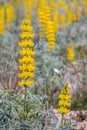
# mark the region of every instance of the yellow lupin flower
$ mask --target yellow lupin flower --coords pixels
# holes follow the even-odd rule
[[[75,56],[74,52],[74,48],[73,44],[71,44],[68,46],[67,53],[67,59],[70,61],[74,61],[74,56]]]
[[[39,5],[39,9],[43,11],[44,12],[45,12],[46,4],[47,4],[47,0],[40,0]]]
[[[28,55],[28,56],[32,56],[36,54],[36,52],[31,49],[27,48],[28,49],[24,48],[19,51],[19,52],[21,56]]]
[[[58,32],[59,30],[59,16],[58,11],[57,9],[54,13],[53,18],[55,28],[55,32]]]
[[[55,4],[54,0],[50,0],[50,7],[51,11],[53,11]]]
[[[78,21],[77,20],[77,17],[75,13],[72,15],[73,21],[74,22]]]
[[[25,32],[23,32],[20,36],[21,39],[27,38],[26,39],[30,37],[30,38],[34,38],[34,34],[29,33]]]
[[[32,46],[33,48],[34,44],[31,39],[34,37],[34,33],[33,35],[32,32],[33,29],[30,25],[30,21],[28,20],[24,20],[21,27],[21,30],[23,30],[23,32],[20,36],[22,40],[23,41],[19,42],[19,47],[21,47],[20,51],[19,52],[19,53],[21,57],[21,58],[18,59],[19,63],[20,63],[19,67],[19,71],[20,71],[18,75],[19,79],[19,83],[18,84],[19,86],[23,86],[23,85],[27,87],[29,87],[33,85],[34,83],[34,79],[33,81],[34,76],[34,72],[36,68],[34,65],[35,60],[34,60],[33,56],[37,53],[34,51],[33,52]]]
[[[33,47],[34,46],[34,42],[30,40],[23,40],[23,41],[18,43],[19,46],[22,47],[28,47],[26,46]]]
[[[61,94],[58,96],[60,100],[59,100],[58,104],[59,108],[57,109],[59,113],[64,114],[62,115],[69,113],[71,104],[70,101],[70,97],[71,99],[69,88],[67,83],[66,83],[63,88]]]
[[[71,98],[70,95],[66,95],[66,96],[62,94],[60,94],[59,97],[61,99],[69,100]]]
[[[26,86],[29,87],[33,85],[34,83],[34,81],[32,80],[26,80]]]
[[[47,27],[47,22],[50,21],[51,21],[51,12],[50,7],[46,7],[45,10],[45,19],[46,25]]]
[[[33,72],[25,71],[21,71],[23,72],[18,74],[19,78],[24,78],[25,76],[25,79],[30,78],[34,78],[34,76],[35,76]]]
[[[35,61],[30,55],[29,57],[27,56],[22,57],[24,58],[18,59],[19,63],[22,63],[20,64],[25,63],[32,63],[32,65]]]
[[[2,6],[0,6],[0,34],[1,36],[4,32],[4,27],[5,29],[4,25],[5,27],[4,22],[4,7]]]
[[[62,106],[59,110],[58,108],[58,112],[62,114],[64,113],[65,114],[69,113],[71,111],[63,107],[62,109]]]
[[[8,3],[8,4],[6,8],[6,17],[7,27],[9,30],[10,26],[10,25],[14,18],[14,11],[12,3]]]
[[[48,50],[49,52],[53,52],[55,49],[55,29],[52,21],[49,21],[47,24],[46,35],[47,33],[48,45]]]
[[[69,9],[67,13],[67,18],[69,26],[70,25],[72,25],[73,21],[72,12],[73,11]]]
[[[38,14],[39,22],[39,37],[40,41],[46,40],[45,39],[45,12],[43,10],[39,10]]]
[[[22,80],[18,82],[18,86],[20,87],[24,85],[24,80]]]
[[[26,8],[26,19],[32,20],[32,11],[33,1],[31,0],[27,0],[25,8]]]
[[[63,29],[67,28],[66,27],[66,18],[65,14],[62,14],[60,17],[60,22]]]
[[[19,70],[24,71],[25,71],[27,67],[26,68],[26,64],[21,65],[23,66],[19,66]]]

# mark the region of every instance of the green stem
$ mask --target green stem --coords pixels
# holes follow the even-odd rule
[[[62,129],[63,128],[63,124],[64,118],[64,114],[62,114],[61,125]]]
[[[24,100],[24,120],[26,120],[26,111],[27,113],[26,108],[26,104],[27,92],[27,87],[25,85],[25,93],[24,97],[25,95]]]

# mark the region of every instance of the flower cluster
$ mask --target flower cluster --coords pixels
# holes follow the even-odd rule
[[[73,44],[71,44],[68,46],[67,53],[67,59],[70,61],[74,61],[74,56],[75,56],[74,52],[74,48]]]
[[[65,14],[62,14],[60,17],[60,22],[63,29],[67,28],[66,27],[66,19]]]
[[[26,6],[26,19],[29,19],[31,22],[32,16],[32,0],[27,0],[26,4],[25,8]]]
[[[54,0],[50,0],[50,7],[51,11],[53,11],[55,4]]]
[[[55,32],[58,32],[59,30],[59,15],[57,10],[55,10],[53,17],[54,24],[55,28]]]
[[[0,34],[1,36],[4,32],[4,7],[0,7]]]
[[[59,113],[64,114],[66,114],[70,112],[70,105],[71,107],[70,98],[71,98],[68,84],[66,83],[63,88],[61,94],[58,96],[60,100],[59,100],[58,104],[59,108],[57,109]]]
[[[67,20],[69,25],[71,26],[73,22],[72,11],[71,9],[68,9],[67,16]]]
[[[39,37],[40,41],[45,40],[45,16],[44,18],[45,15],[43,11],[39,11],[38,15],[39,19]]]
[[[55,30],[54,25],[52,21],[48,21],[47,24],[47,31],[46,29],[47,33],[46,31],[48,42],[48,50],[49,52],[53,52],[55,48]]]
[[[43,11],[44,12],[45,12],[46,4],[47,4],[47,0],[40,0],[39,3],[39,9]]]
[[[48,21],[49,21],[53,20],[51,18],[51,12],[50,7],[46,7],[45,12],[45,18],[46,30],[48,26]]]
[[[21,49],[20,49],[19,53],[21,57],[20,59],[19,57],[19,64],[20,62],[19,69],[19,74],[18,74],[20,81],[19,79],[18,86],[23,86],[23,85],[27,87],[29,87],[34,84],[34,79],[33,81],[34,76],[34,72],[36,68],[34,65],[35,61],[33,57],[34,56],[36,52],[34,50],[33,52],[32,46],[33,48],[34,44],[32,40],[32,39],[34,36],[34,34],[32,34],[32,30],[33,30],[32,26],[30,26],[30,21],[28,20],[24,20],[22,24],[21,29],[23,32],[20,36],[20,37],[22,40],[23,41],[19,42],[19,45]]]
[[[46,31],[47,33],[48,26],[48,22],[51,21],[51,12],[50,7],[46,7],[45,12],[45,21]]]

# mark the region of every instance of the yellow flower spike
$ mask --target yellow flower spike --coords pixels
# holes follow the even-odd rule
[[[70,98],[71,98],[69,90],[68,84],[65,84],[59,96],[58,96],[60,100],[59,100],[58,104],[59,108],[57,110],[58,112],[64,115],[65,114],[69,113],[70,111],[70,105],[71,107]]]
[[[19,75],[18,73],[19,80],[21,80],[18,85],[20,86],[24,86],[22,85],[27,86],[24,88],[32,86],[34,84],[34,80],[33,79],[35,75],[34,76],[34,72],[36,68],[34,65],[34,63],[35,61],[33,57],[36,53],[37,52],[33,51],[32,46],[33,48],[34,44],[32,41],[33,36],[34,38],[34,34],[32,32],[33,29],[31,25],[30,26],[30,21],[28,20],[24,20],[21,26],[21,30],[23,31],[21,35],[20,36],[22,40],[22,41],[18,43],[19,47],[21,47],[20,51],[19,52],[19,53],[21,57],[21,58],[18,59],[19,65]]]
[[[74,14],[72,15],[73,19],[73,22],[76,22],[77,21],[77,17],[76,14]]]
[[[45,12],[45,8],[47,3],[47,0],[40,0],[39,6],[40,10],[41,10]]]
[[[50,7],[51,11],[53,11],[55,4],[54,0],[50,0]]]
[[[12,3],[11,2],[7,4],[6,11],[6,17],[7,27],[9,30],[10,26],[10,25],[14,18],[14,11]]]
[[[55,40],[56,42],[55,35],[55,29],[52,21],[48,21],[47,24],[48,25],[46,29],[47,38],[48,42],[48,51],[50,52],[54,52],[55,48]]]
[[[0,6],[0,35],[3,35],[4,33],[4,27],[5,29],[4,20],[4,7],[2,6]]]
[[[22,25],[28,25],[30,28],[29,24],[30,26],[30,20],[24,20],[22,23]]]
[[[67,28],[66,27],[66,18],[65,14],[62,14],[60,17],[60,22],[63,29]]]
[[[67,20],[69,25],[72,25],[73,21],[73,15],[72,17],[73,13],[72,15],[72,10],[69,9],[67,13]]]
[[[31,0],[27,0],[25,8],[26,8],[26,19],[32,20],[32,11],[33,1]]]
[[[50,7],[46,7],[45,12],[45,17],[46,25],[47,27],[47,22],[50,21],[51,21],[51,12]]]
[[[58,11],[57,9],[54,13],[53,18],[55,28],[55,32],[59,32],[59,16]]]
[[[45,39],[45,12],[43,10],[39,10],[38,14],[39,22],[39,37],[40,41],[46,40]]]
[[[74,51],[74,47],[71,43],[68,47],[67,52],[67,59],[70,61],[74,61],[75,54]]]

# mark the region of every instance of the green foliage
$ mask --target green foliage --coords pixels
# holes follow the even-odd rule
[[[25,101],[24,97],[24,93],[23,89],[20,93],[16,94],[12,95],[14,96],[9,96],[9,91],[6,91],[5,94],[6,96],[3,97],[2,95],[4,94],[4,89],[2,88],[0,88],[0,94],[1,98],[0,103],[0,126],[4,129],[2,130],[7,130],[8,127],[8,130],[14,130],[18,129],[19,130],[26,129],[26,130],[28,129],[33,130],[31,129],[39,130],[43,130],[41,129],[45,127],[48,128],[48,126],[46,126],[47,121],[48,123],[48,125],[51,120],[54,122],[53,128],[57,127],[56,126],[57,120],[55,116],[51,113],[51,110],[46,109],[49,107],[45,104],[47,103],[43,103],[43,98],[41,98],[41,97],[37,95],[32,95],[28,90],[27,93],[27,97],[26,102],[27,110],[28,116],[27,114],[27,118],[24,122],[24,105]]]
[[[47,45],[47,40],[43,41],[39,41],[39,33],[38,20],[36,16],[36,12],[32,11],[33,19],[31,24],[32,24],[34,28],[35,37],[33,40],[35,43],[34,49],[37,53],[35,57],[35,63],[37,70],[36,68],[35,75],[35,85],[27,91],[27,97],[25,102],[24,95],[24,90],[23,88],[19,90],[18,87],[16,91],[12,89],[12,85],[14,85],[14,82],[11,83],[11,78],[13,82],[14,81],[18,71],[18,57],[19,59],[18,50],[19,52],[18,46],[20,30],[19,26],[20,26],[22,19],[24,19],[25,15],[23,11],[23,7],[19,10],[18,6],[15,6],[15,15],[16,19],[15,20],[12,24],[10,30],[5,29],[5,32],[3,36],[0,36],[0,129],[3,130],[50,130],[48,129],[57,130],[69,130],[76,129],[72,126],[71,121],[65,121],[65,128],[57,128],[58,119],[57,121],[57,119],[51,111],[51,106],[53,109],[53,107],[57,108],[58,96],[63,85],[63,83],[69,81],[63,80],[69,71],[70,74],[68,78],[71,83],[76,84],[77,89],[73,96],[74,97],[72,101],[72,109],[87,109],[87,92],[85,91],[87,87],[87,56],[86,58],[87,52],[87,31],[86,27],[87,23],[87,18],[85,19],[82,18],[81,21],[75,23],[71,26],[67,25],[67,29],[63,30],[62,30],[60,26],[60,30],[56,35],[56,49],[54,53],[53,54],[49,53],[48,54]],[[74,44],[75,50],[75,60],[77,64],[76,66],[77,72],[76,71],[74,67],[67,60],[67,48],[70,43]],[[24,105],[26,102],[26,114],[27,116],[25,121],[24,117],[25,113],[24,112]],[[79,76],[81,80],[78,79],[78,75],[81,75]],[[0,1],[0,5],[4,2]],[[85,87],[84,91],[81,89]],[[61,14],[62,10],[60,10]]]

